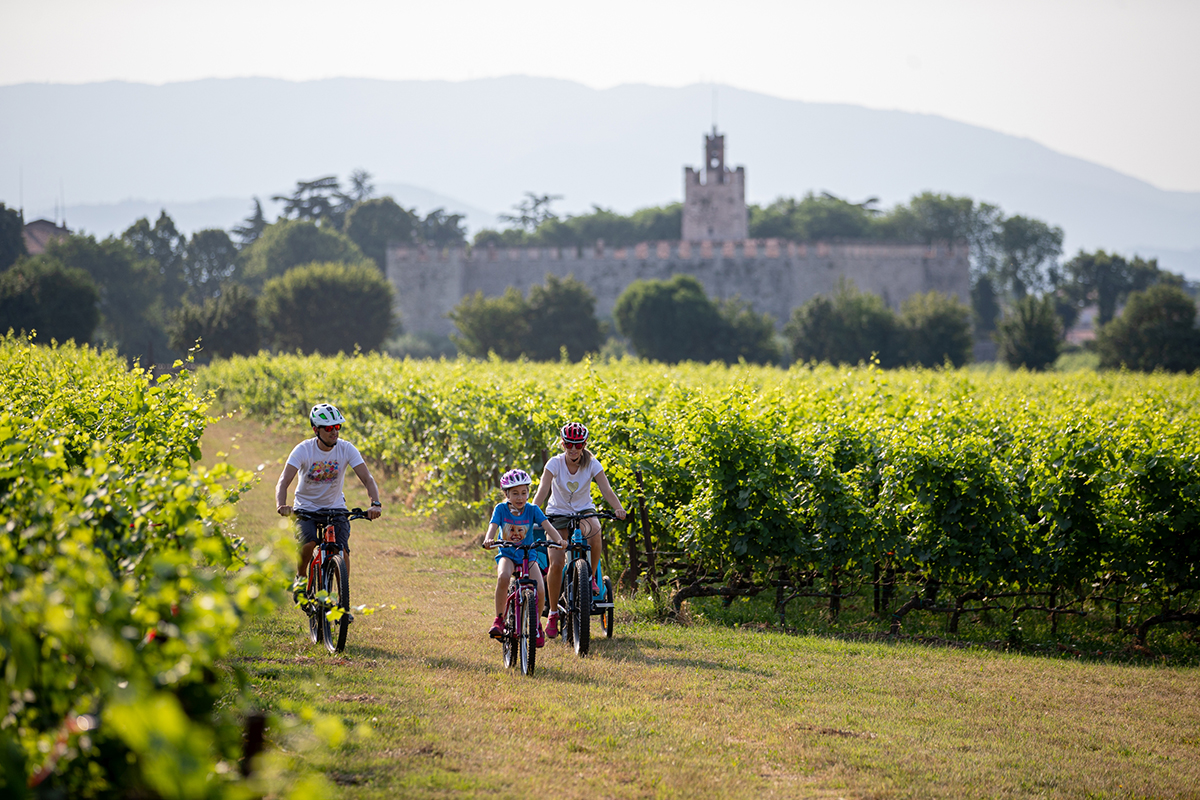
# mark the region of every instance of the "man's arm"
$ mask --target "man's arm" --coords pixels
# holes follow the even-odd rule
[[[381,515],[381,506],[378,487],[365,462],[354,467],[354,471],[366,489],[372,502],[372,506],[368,509],[367,513],[368,519],[375,520]]]
[[[286,504],[288,489],[298,473],[297,467],[290,464],[286,464],[277,482],[276,490],[277,513],[286,517],[291,513],[292,507]]]

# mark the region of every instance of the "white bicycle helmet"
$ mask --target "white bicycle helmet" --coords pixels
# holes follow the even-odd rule
[[[346,419],[336,407],[327,403],[321,403],[314,406],[311,410],[309,416],[310,421],[313,426],[320,426],[341,425],[346,423]]]
[[[513,469],[503,474],[500,480],[501,489],[506,490],[523,485],[531,485],[532,481],[530,475],[522,469]]]

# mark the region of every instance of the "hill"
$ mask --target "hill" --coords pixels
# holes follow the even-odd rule
[[[712,87],[704,84],[674,89],[631,84],[602,91],[551,78],[508,77],[461,82],[336,79],[298,83],[264,78],[215,79],[155,86],[115,82],[79,85],[27,84],[0,87],[0,196],[15,202],[20,173],[29,210],[49,208],[59,193],[90,204],[112,204],[123,198],[146,198],[167,206],[224,197],[248,198],[286,191],[297,179],[367,168],[379,182],[422,187],[492,214],[510,207],[526,190],[562,194],[561,210],[583,212],[593,203],[623,211],[680,199],[683,165],[699,162],[704,133],[712,124]],[[1111,169],[1050,150],[1036,142],[929,115],[787,100],[719,86],[720,127],[727,135],[729,162],[747,166],[748,201],[766,203],[778,196],[825,190],[858,201],[874,195],[890,205],[923,190],[966,194],[1064,227],[1068,253],[1082,247],[1159,256],[1164,267],[1200,277],[1200,192],[1168,192]]]

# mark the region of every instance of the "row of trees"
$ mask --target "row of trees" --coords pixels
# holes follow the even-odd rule
[[[452,244],[466,241],[460,218],[438,209],[422,218],[388,198],[373,198],[368,173],[354,172],[347,192],[334,177],[299,183],[293,195],[275,198],[284,202],[284,215],[268,224],[257,199],[251,216],[230,232],[209,228],[184,237],[165,210],[154,223],[142,217],[118,237],[70,236],[51,242],[45,253],[30,257],[24,250],[19,213],[0,207],[0,328],[39,332],[40,338],[102,343],[146,364],[168,362],[178,357],[200,336],[207,354],[255,353],[260,346],[326,351],[377,348],[393,332],[392,291],[382,273],[386,243],[407,236],[407,241]]]

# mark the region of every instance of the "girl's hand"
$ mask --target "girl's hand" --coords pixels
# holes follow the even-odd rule
[[[618,506],[614,511],[614,513],[619,519],[624,520],[626,517],[626,511],[622,507]]]

